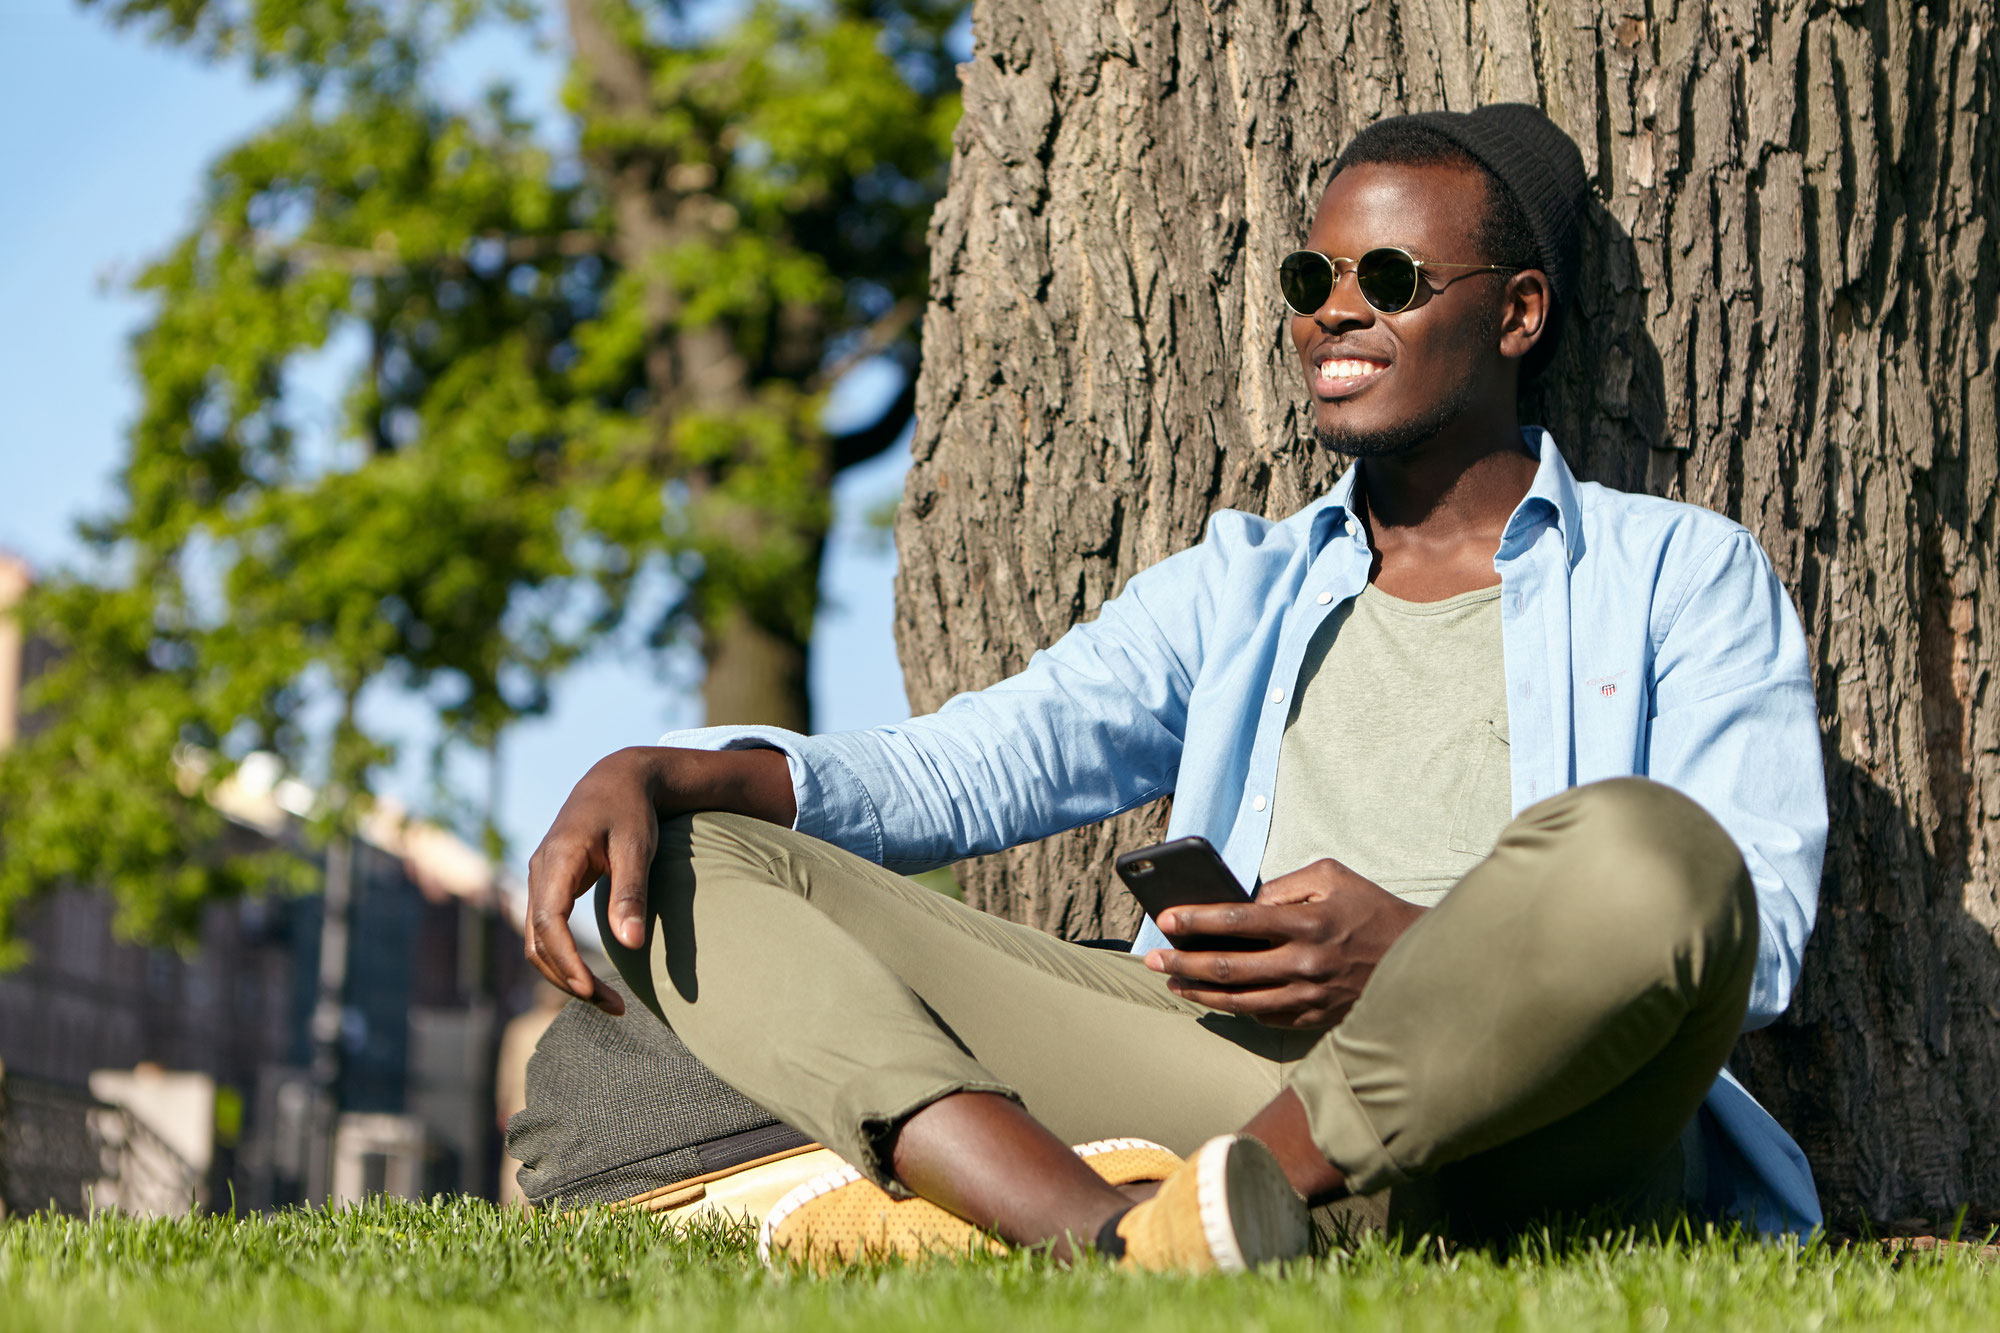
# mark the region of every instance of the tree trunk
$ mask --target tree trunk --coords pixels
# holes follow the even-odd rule
[[[1962,1202],[2000,1206],[2000,701],[1989,687],[2000,604],[1994,545],[2000,249],[1986,219],[2000,209],[2000,138],[1993,130],[1996,0],[1566,4],[1545,0],[1151,0],[981,0],[949,195],[937,213],[915,460],[899,525],[898,641],[915,707],[1004,677],[1148,564],[1197,540],[1206,515],[1222,505],[1279,516],[1325,489],[1335,466],[1312,450],[1275,279],[1276,259],[1297,244],[1339,147],[1381,114],[1511,99],[1539,103],[1580,143],[1596,192],[1579,306],[1541,402],[1531,406],[1582,475],[1719,508],[1752,528],[1793,591],[1812,640],[1834,827],[1805,982],[1787,1020],[1742,1044],[1734,1066],[1805,1146],[1834,1216],[1940,1214]],[[1155,809],[960,869],[970,902],[1074,936],[1130,930],[1136,914],[1108,875],[1110,851],[1156,835],[1164,813]]]
[[[777,726],[810,733],[809,644],[799,641],[787,628],[760,623],[741,603],[721,606],[703,626],[704,673],[702,688],[705,725],[760,724]]]
[[[669,442],[675,417],[690,410],[723,412],[745,408],[752,399],[749,368],[719,320],[682,326],[681,302],[665,260],[675,249],[735,223],[717,224],[719,205],[700,184],[676,185],[675,170],[687,145],[633,136],[630,128],[662,117],[651,71],[632,40],[640,19],[628,0],[566,0],[565,12],[586,99],[585,116],[620,128],[585,153],[610,204],[613,255],[627,272],[644,275],[645,384],[654,430],[660,478],[678,474],[697,499],[718,483],[727,463],[680,469]],[[810,631],[741,601],[734,588],[720,595],[698,588],[693,598],[706,668],[701,689],[708,724],[760,723],[810,731],[808,664]],[[746,510],[732,516],[733,538],[751,551],[767,538],[763,526],[783,521]],[[813,553],[798,575],[816,580],[824,529],[803,534]]]

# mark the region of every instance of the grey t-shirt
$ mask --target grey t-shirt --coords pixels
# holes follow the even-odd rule
[[[1419,905],[1432,906],[1489,853],[1512,814],[1511,783],[1499,585],[1431,603],[1405,602],[1370,585],[1318,629],[1303,659],[1280,751],[1271,830],[1260,872],[1265,881],[1324,857],[1333,857],[1391,892]]]

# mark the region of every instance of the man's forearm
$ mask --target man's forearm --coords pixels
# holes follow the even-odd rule
[[[713,751],[656,747],[633,747],[643,751],[647,779],[646,790],[661,818],[698,811],[721,811],[742,814],[789,828],[797,821],[796,801],[788,762],[782,751],[764,748]]]

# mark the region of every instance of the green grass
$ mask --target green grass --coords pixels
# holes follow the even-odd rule
[[[759,1269],[745,1233],[673,1232],[632,1214],[529,1219],[466,1200],[417,1205],[385,1202],[346,1212],[163,1221],[33,1218],[0,1223],[0,1330],[275,1330],[517,1330],[536,1333],[617,1333],[621,1330],[902,1329],[1145,1330],[1149,1333],[1241,1333],[1280,1328],[1343,1330],[1818,1329],[2000,1330],[2000,1266],[1952,1251],[1893,1260],[1874,1247],[1802,1249],[1713,1236],[1689,1242],[1585,1241],[1531,1245],[1514,1254],[1403,1255],[1373,1243],[1359,1252],[1248,1277],[1191,1279],[1133,1276],[1097,1264],[1069,1272],[1031,1254],[950,1267],[860,1269],[829,1279],[772,1276]]]

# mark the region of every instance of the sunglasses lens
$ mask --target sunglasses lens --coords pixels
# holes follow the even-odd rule
[[[1301,250],[1288,255],[1281,263],[1279,276],[1282,295],[1290,308],[1298,314],[1310,316],[1322,308],[1331,294],[1334,284],[1333,268],[1328,258],[1316,252]]]
[[[1356,264],[1356,277],[1363,296],[1376,310],[1385,313],[1399,312],[1410,305],[1416,294],[1417,270],[1410,256],[1398,249],[1380,248],[1366,252]]]

